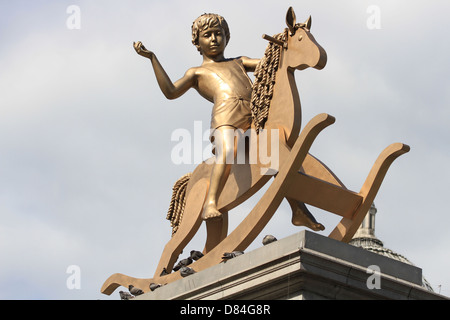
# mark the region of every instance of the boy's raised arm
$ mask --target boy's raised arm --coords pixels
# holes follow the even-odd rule
[[[138,54],[147,58],[151,61],[155,74],[158,84],[165,97],[169,99],[173,99],[177,98],[186,92],[190,88],[195,86],[195,73],[192,68],[188,70],[183,77],[174,83],[171,80],[160,63],[156,57],[154,53],[146,49],[142,43],[139,41],[132,44],[134,48]]]

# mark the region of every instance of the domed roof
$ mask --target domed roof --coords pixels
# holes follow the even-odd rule
[[[374,203],[373,203],[361,225],[355,234],[353,238],[349,243],[354,246],[363,248],[367,250],[407,264],[415,265],[402,255],[397,253],[392,250],[385,247],[382,241],[378,239],[375,235],[375,215],[377,211]],[[433,288],[431,286],[426,279],[422,275],[422,286],[428,290],[434,292]]]

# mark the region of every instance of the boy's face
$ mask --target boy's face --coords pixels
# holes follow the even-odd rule
[[[208,57],[213,58],[222,55],[225,49],[226,45],[226,38],[224,30],[218,26],[216,27],[210,27],[207,29],[200,32],[199,37],[199,41],[198,41],[202,54]]]

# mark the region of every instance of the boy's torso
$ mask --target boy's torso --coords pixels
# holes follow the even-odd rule
[[[241,59],[236,58],[234,59],[228,59],[224,61],[205,64],[197,68],[196,73],[198,77],[197,80],[197,90],[203,97],[212,102],[216,103],[230,97],[238,97],[247,100],[251,100],[252,84],[246,72]]]

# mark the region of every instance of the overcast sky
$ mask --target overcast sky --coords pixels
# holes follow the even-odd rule
[[[171,78],[176,81],[188,68],[201,64],[201,57],[191,42],[190,27],[195,18],[208,11],[222,14],[230,25],[231,39],[225,52],[227,58],[242,55],[260,58],[267,44],[261,37],[262,33],[275,34],[283,31],[286,11],[292,5],[300,22],[312,15],[312,33],[328,54],[326,69],[298,71],[296,77],[302,103],[303,125],[316,114],[324,112],[336,116],[336,123],[322,132],[310,151],[327,164],[350,189],[358,192],[379,153],[392,142],[402,142],[411,146],[411,151],[393,163],[377,196],[376,234],[387,247],[405,256],[420,268],[435,290],[450,297],[449,253],[450,235],[444,227],[450,225],[448,207],[450,171],[449,125],[450,113],[450,43],[448,39],[448,1],[233,1],[105,1],[11,1],[0,1],[0,299],[119,299],[117,291],[110,297],[100,294],[102,283],[113,273],[119,272],[136,277],[152,277],[163,248],[171,234],[170,223],[165,219],[171,196],[172,185],[180,177],[195,168],[195,164],[174,164],[170,156],[175,143],[170,135],[180,127],[193,132],[195,121],[201,121],[204,131],[209,128],[211,105],[193,90],[176,100],[166,100],[158,88],[150,63],[135,53],[131,43],[138,40],[155,52]],[[261,246],[261,239],[267,232],[281,239],[303,229],[290,225],[290,207],[285,202],[249,250]],[[327,229],[319,234],[328,236],[340,217],[309,207]],[[259,194],[230,213],[231,229],[250,211]],[[69,289],[67,283],[69,266],[79,266],[81,288]],[[203,249],[204,227],[184,251]],[[80,19],[74,22],[70,4],[80,9]],[[379,25],[373,25],[374,8],[379,10]]]

